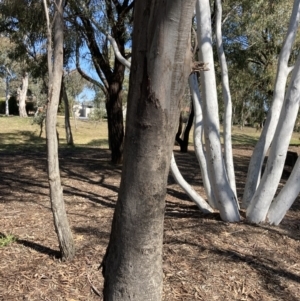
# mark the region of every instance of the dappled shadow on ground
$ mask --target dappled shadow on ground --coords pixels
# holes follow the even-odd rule
[[[12,150],[17,147],[18,142],[21,141],[25,144],[23,145],[32,146],[41,145],[45,143],[45,139],[40,137],[35,133],[31,131],[19,131],[16,133],[0,133],[0,149]]]
[[[59,258],[59,250],[51,213],[48,188],[46,152],[44,147],[36,148],[18,148],[0,152],[0,211],[2,216],[0,220],[0,231],[4,235],[13,234],[17,240],[5,248],[0,248],[0,300],[48,300],[44,298],[55,300],[100,300],[92,291],[88,277],[101,292],[103,281],[101,273],[98,269],[108,243],[112,216],[119,188],[121,169],[110,164],[110,155],[108,150],[96,148],[78,147],[73,148],[63,147],[59,151],[61,174],[66,206],[76,245],[76,258],[70,263],[62,263]],[[191,202],[170,176],[167,189],[164,244],[164,300],[290,300],[294,301],[299,300],[300,293],[299,242],[299,199],[279,227],[264,225],[254,226],[243,221],[238,224],[223,223],[217,213],[205,215]],[[186,180],[205,198],[200,171],[193,151],[181,154],[176,147],[175,156],[179,167]],[[238,195],[241,199],[249,159],[253,148],[241,146],[234,150]]]

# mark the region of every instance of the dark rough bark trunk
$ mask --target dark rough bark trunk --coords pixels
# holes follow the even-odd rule
[[[176,136],[176,141],[179,145],[180,147],[180,151],[185,153],[186,152],[188,151],[189,136],[194,120],[194,110],[192,102],[191,105],[191,110],[183,136],[183,140],[181,137],[182,133],[182,128],[183,120],[182,122],[182,117],[180,114],[179,125],[178,130]]]
[[[83,16],[79,7],[74,6],[75,11],[80,17],[85,32],[84,36],[88,47],[90,51],[95,69],[98,75],[101,80],[106,97],[107,97],[106,106],[108,121],[108,131],[109,147],[111,151],[111,163],[118,164],[122,163],[123,158],[124,131],[122,105],[122,87],[124,76],[125,67],[116,58],[112,69],[110,65],[110,60],[105,50],[98,45],[98,40],[97,35],[91,22],[87,17]],[[128,18],[134,2],[124,1],[122,5],[119,5],[115,12],[111,1],[107,1],[105,6],[107,21],[111,29],[111,33],[115,40],[121,54],[125,57],[125,45],[127,41],[126,37],[127,33]],[[84,77],[87,79],[94,83],[94,80],[88,77]]]
[[[65,128],[67,144],[71,146],[74,146],[74,144],[71,127],[70,118],[70,112],[68,96],[66,92],[66,90],[63,79],[62,80],[61,92],[64,103],[65,113]]]
[[[108,98],[106,103],[106,107],[108,120],[108,134],[109,144],[111,152],[111,159],[112,163],[117,164],[122,163],[123,159],[123,153],[124,131],[123,117],[122,100],[122,85],[124,78],[124,74],[125,68],[120,62],[116,60],[115,62],[114,73],[111,78],[109,84],[108,94]]]
[[[162,252],[164,215],[166,188],[171,156],[179,113],[179,99],[183,96],[190,65],[190,49],[186,50],[188,43],[192,15],[195,2],[183,0],[170,0],[163,2],[152,0],[137,0],[135,4],[135,23],[133,37],[133,53],[130,80],[128,111],[122,177],[118,200],[114,215],[110,240],[103,263],[104,287],[104,301],[149,301],[160,301],[162,296]]]
[[[71,260],[74,256],[75,252],[73,239],[66,213],[63,197],[63,192],[61,184],[58,155],[58,139],[56,130],[57,112],[60,96],[63,66],[63,29],[64,25],[63,20],[63,13],[64,1],[56,0],[56,8],[58,12],[55,18],[54,24],[53,59],[53,64],[52,61],[52,50],[50,42],[51,36],[51,29],[48,27],[48,47],[49,81],[48,101],[47,105],[46,122],[47,151],[48,167],[48,177],[50,189],[50,198],[54,221],[55,229],[58,237],[59,245],[63,261],[64,260]]]

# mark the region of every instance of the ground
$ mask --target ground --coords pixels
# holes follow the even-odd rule
[[[65,202],[77,249],[76,257],[71,263],[62,262],[59,258],[57,238],[54,230],[49,200],[45,148],[29,148],[1,151],[0,156],[0,236],[14,241],[5,246],[0,247],[0,300],[7,301],[29,300],[74,301],[102,300],[102,292],[103,279],[99,267],[108,242],[112,216],[117,196],[121,171],[121,167],[115,168],[109,162],[110,155],[106,149],[94,148],[63,148],[60,152],[60,163]],[[237,224],[230,224],[221,221],[218,214],[204,215],[192,204],[170,176],[167,191],[163,257],[164,279],[164,301],[191,300],[264,300],[283,300],[296,301],[300,300],[300,200],[298,199],[279,227],[264,224],[256,226],[243,221]],[[175,150],[176,159],[185,178],[203,195],[200,172],[193,151],[183,154]],[[238,194],[241,199],[248,164],[252,151],[251,147],[242,146],[234,148]]]

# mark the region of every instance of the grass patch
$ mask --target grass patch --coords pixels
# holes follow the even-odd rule
[[[12,235],[8,234],[10,235],[5,235],[1,233],[0,234],[0,247],[4,247],[7,246],[12,243],[16,241],[16,237]]]
[[[41,137],[39,137],[40,129],[39,125],[33,123],[33,117],[21,118],[17,116],[11,116],[9,117],[1,115],[0,118],[0,149],[14,149],[19,146],[26,147],[30,147],[34,146],[37,147],[46,145],[45,125]],[[77,120],[71,119],[71,127],[75,146],[92,146],[104,148],[108,148],[107,122],[105,121],[96,123],[88,120]],[[66,146],[64,117],[58,115],[57,122],[57,130],[59,134],[59,142],[62,147]]]
[[[32,148],[32,146],[39,147],[45,147],[46,143],[45,126],[41,136],[39,138],[40,128],[37,124],[33,124],[33,117],[21,118],[17,116],[13,116],[7,117],[2,115],[0,118],[0,150],[13,150],[19,147]],[[71,126],[75,147],[95,147],[107,149],[108,147],[108,137],[107,122],[105,121],[95,123],[94,121],[79,119],[75,121],[72,117],[71,122]],[[232,145],[240,145],[255,146],[262,132],[250,127],[245,127],[241,129],[237,126],[232,126]],[[57,121],[57,128],[59,135],[59,141],[60,147],[66,147],[64,116],[58,116]],[[300,145],[300,133],[294,131],[290,144],[294,146]],[[193,146],[193,129],[192,127],[190,134],[189,144]],[[222,133],[222,126],[221,129],[221,139],[223,144]]]

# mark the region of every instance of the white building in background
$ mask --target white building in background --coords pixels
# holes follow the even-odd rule
[[[77,104],[73,106],[73,110],[75,117],[82,118],[88,118],[90,114],[94,112],[94,103],[92,102],[82,102],[81,104]]]

